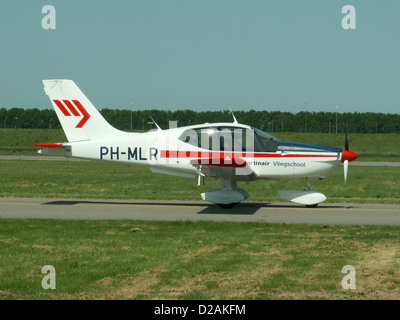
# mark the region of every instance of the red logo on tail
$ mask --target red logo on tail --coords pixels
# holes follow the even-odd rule
[[[79,123],[77,124],[76,128],[82,128],[89,119],[90,115],[83,106],[78,100],[72,100],[72,102],[68,100],[62,100],[64,101],[57,100],[53,100],[54,102],[62,112],[65,116],[71,116],[71,112],[73,116],[83,116],[83,117]],[[78,111],[79,109],[80,113]]]

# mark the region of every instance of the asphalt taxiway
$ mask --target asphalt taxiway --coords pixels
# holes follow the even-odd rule
[[[231,209],[224,209],[204,201],[165,201],[131,200],[57,199],[27,198],[0,198],[0,218],[30,219],[97,220],[147,220],[170,221],[197,221],[201,220],[212,221],[253,222],[303,224],[338,225],[400,225],[400,205],[393,204],[322,203],[316,208],[308,208],[290,203],[283,202],[269,203],[244,202]]]

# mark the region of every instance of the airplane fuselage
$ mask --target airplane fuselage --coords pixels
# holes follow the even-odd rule
[[[142,133],[126,133],[117,138],[83,141],[71,143],[69,156],[74,157],[93,160],[111,161],[126,165],[145,166],[160,170],[165,170],[173,174],[197,177],[200,171],[190,162],[194,159],[209,158],[214,159],[214,166],[228,159],[240,158],[251,168],[252,174],[236,174],[236,180],[275,179],[310,178],[324,178],[333,172],[341,163],[341,153],[342,149],[309,144],[280,142],[278,148],[275,152],[237,151],[233,150],[225,151],[210,150],[194,146],[178,139],[182,133],[192,126],[166,130],[159,130]],[[226,122],[217,125],[227,126]]]
[[[259,129],[238,123],[235,117],[233,123],[208,123],[184,127],[172,126],[164,131],[156,125],[158,129],[143,133],[123,132],[111,126],[72,80],[63,79],[43,80],[45,93],[48,95],[65,133],[68,141],[63,143],[43,143],[32,146],[43,148],[38,152],[92,160],[115,162],[123,165],[148,167],[154,172],[194,178],[198,176],[198,185],[201,177],[214,177],[221,180],[221,187],[201,194],[203,199],[228,208],[250,197],[247,191],[237,186],[237,181],[250,181],[260,179],[293,179],[306,178],[308,191],[287,190],[279,191],[282,198],[296,203],[313,206],[326,200],[326,196],[311,189],[309,178],[326,178],[343,162],[345,183],[347,182],[348,163],[359,156],[349,149],[347,135],[344,149],[317,145],[282,141]]]

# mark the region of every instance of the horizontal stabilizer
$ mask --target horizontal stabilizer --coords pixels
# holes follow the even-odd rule
[[[38,150],[38,154],[43,154],[55,156],[62,156],[69,157],[72,155],[71,152],[71,145],[67,143],[41,143],[37,144],[31,145],[31,147],[37,147],[42,148]]]
[[[64,144],[60,143],[39,143],[41,144],[35,144],[30,146],[33,147],[40,147],[51,148],[64,147]]]

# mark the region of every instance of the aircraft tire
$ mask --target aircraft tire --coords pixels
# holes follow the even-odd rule
[[[219,204],[220,207],[226,209],[230,209],[239,204],[240,203],[230,203],[228,204]]]

